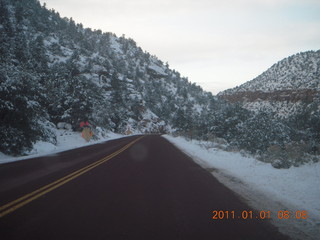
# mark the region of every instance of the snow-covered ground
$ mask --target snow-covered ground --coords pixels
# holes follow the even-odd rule
[[[22,160],[37,157],[44,155],[52,154],[80,147],[94,144],[105,141],[120,138],[125,136],[123,135],[117,134],[110,132],[105,137],[99,136],[99,140],[86,142],[86,140],[82,138],[80,132],[74,132],[70,130],[54,130],[57,137],[57,145],[53,145],[52,143],[39,141],[35,143],[33,148],[26,156],[20,157],[14,157],[6,155],[0,152],[0,164],[3,163]]]
[[[195,141],[188,141],[183,138],[166,135],[164,137],[190,156],[200,165],[212,173],[218,180],[242,197],[241,198],[258,211],[271,211],[272,222],[279,227],[279,230],[289,235],[294,239],[320,239],[320,163],[309,164],[298,167],[292,167],[288,169],[275,169],[270,164],[259,161],[253,158],[243,156],[239,153],[227,152],[220,150],[211,143]],[[291,211],[290,219],[278,219],[277,212],[286,210]],[[295,215],[296,211],[307,211],[309,217],[306,219],[296,219]]]

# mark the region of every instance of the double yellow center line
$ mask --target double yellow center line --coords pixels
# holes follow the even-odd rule
[[[97,161],[70,174],[55,181],[36,190],[19,198],[0,207],[0,218],[20,208],[34,200],[46,194],[76,178],[98,166],[118,155],[127,149],[142,138],[144,136],[142,136],[131,142],[115,152]]]

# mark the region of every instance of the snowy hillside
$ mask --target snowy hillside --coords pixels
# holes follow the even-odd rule
[[[200,87],[190,83],[186,78],[182,78],[178,72],[171,69],[159,59],[142,50],[133,40],[89,28],[84,28],[82,24],[76,24],[73,19],[62,18],[55,10],[48,10],[36,0],[17,1],[7,0],[0,2],[0,57],[1,61],[0,66],[0,104],[2,125],[0,136],[4,141],[1,145],[0,150],[8,154],[20,154],[31,148],[33,143],[38,140],[50,141],[55,145],[55,135],[49,130],[60,122],[71,124],[73,130],[79,130],[79,122],[88,120],[94,127],[98,126],[110,131],[122,133],[129,129],[141,132],[166,132],[172,129],[181,130],[187,127],[188,122],[184,119],[196,117],[208,108],[209,103],[213,97],[211,93],[204,92]]]
[[[300,152],[306,152],[318,155],[320,151],[320,50],[299,53],[284,59],[280,61],[256,78],[243,84],[243,85],[224,91],[218,94],[218,98],[226,100],[230,103],[236,104],[250,111],[254,116],[254,129],[250,123],[241,135],[248,134],[250,129],[254,132],[251,138],[253,142],[252,146],[258,147],[253,141],[259,142],[261,139],[273,139],[266,136],[271,132],[273,136],[278,133],[281,140],[271,141],[267,148],[263,149],[264,155],[271,156],[276,161],[281,158],[283,163],[289,158],[288,154],[297,159],[306,159],[297,161],[300,162],[307,161],[313,157],[307,156],[302,156]],[[269,123],[273,121],[273,124],[262,126],[266,123],[265,118]],[[263,134],[256,134],[260,129]],[[242,124],[237,126],[239,128],[247,124]],[[278,127],[274,127],[279,124],[283,126]],[[293,149],[299,149],[292,153]],[[264,156],[265,160],[269,158]]]
[[[284,59],[275,64],[266,71],[260,75],[256,78],[241,85],[235,88],[224,91],[219,95],[230,95],[237,92],[253,92],[257,91],[264,92],[272,92],[282,90],[298,90],[311,89],[315,90],[320,91],[320,50],[316,51],[311,51],[299,53]]]
[[[320,50],[299,53],[284,59],[273,65],[273,66],[256,78],[237,87],[219,93],[220,97],[234,103],[237,102],[243,103],[244,108],[257,112],[262,110],[275,113],[279,118],[287,118],[298,113],[300,109],[304,108],[308,105],[318,100],[320,95]]]

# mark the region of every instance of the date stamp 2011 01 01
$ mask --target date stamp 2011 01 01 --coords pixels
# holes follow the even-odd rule
[[[213,210],[212,213],[212,218],[213,220],[234,219],[239,219],[243,220],[250,219],[256,219],[260,220],[269,219],[275,217],[279,219],[304,219],[304,220],[308,218],[308,212],[304,210],[300,210],[292,212],[293,211],[283,210],[278,211],[275,213],[270,212],[272,211],[253,211],[249,210],[237,211],[229,211],[217,210]]]

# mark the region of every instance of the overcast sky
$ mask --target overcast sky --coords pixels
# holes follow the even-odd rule
[[[180,72],[182,76],[188,77],[191,82],[195,82],[206,90],[215,94],[221,91],[241,84],[254,78],[280,60],[293,54],[303,51],[320,49],[320,0],[89,0],[41,0],[40,3],[46,3],[48,8],[57,10],[62,17],[72,17],[76,23],[83,23],[84,27],[89,27],[93,29],[100,29],[105,32],[112,32],[120,36],[124,33],[126,37],[134,39],[141,48],[156,56],[164,62],[168,62],[170,67]]]

